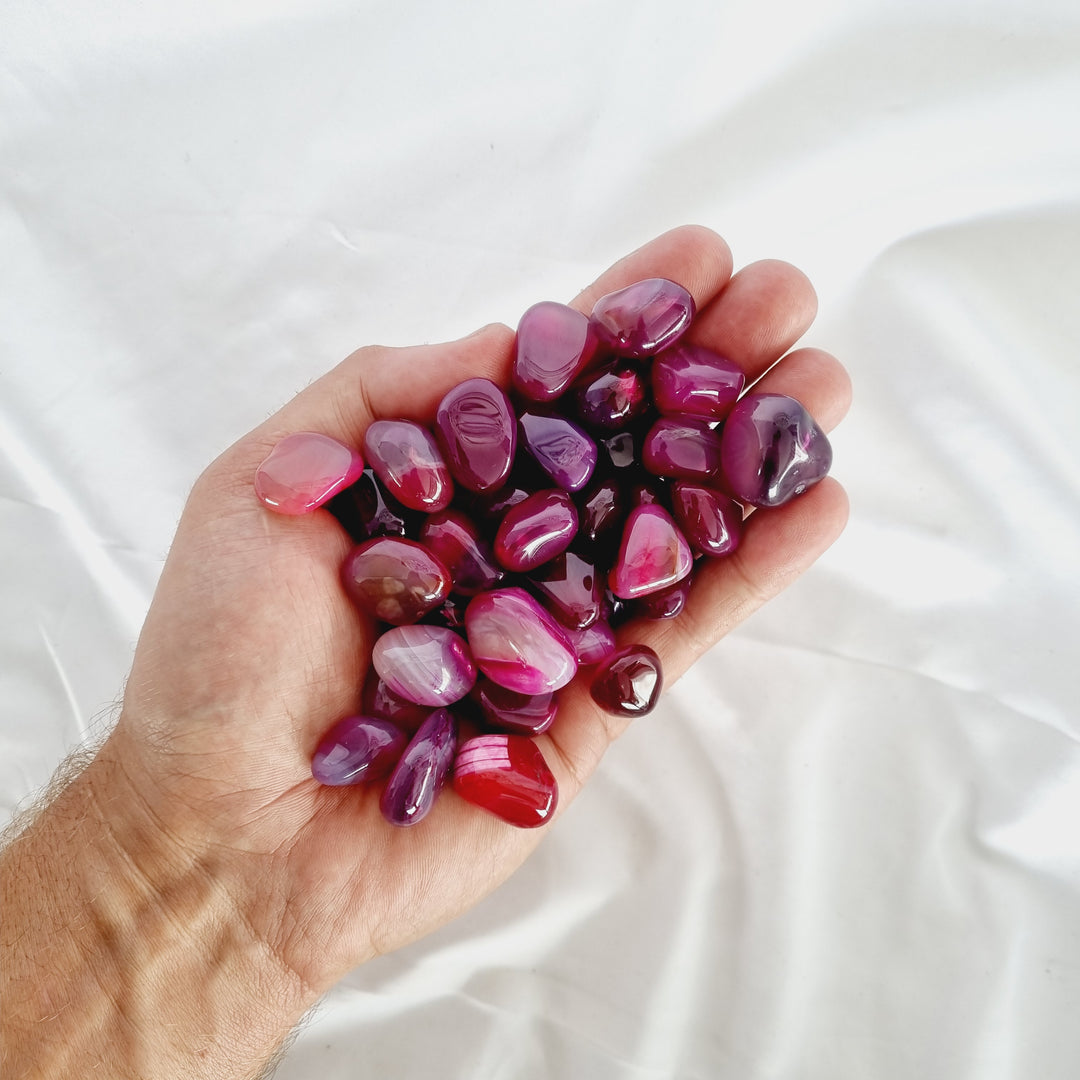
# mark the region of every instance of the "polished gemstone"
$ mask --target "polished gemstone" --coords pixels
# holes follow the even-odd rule
[[[632,717],[646,714],[654,708],[662,691],[663,681],[661,663],[657,654],[647,646],[635,644],[614,653],[605,660],[597,671],[591,685],[591,695],[599,706],[612,714]]]
[[[602,344],[618,355],[638,358],[652,355],[674,344],[690,325],[695,313],[695,305],[691,295],[683,286],[666,279],[654,278],[640,281],[602,297],[595,303],[590,319]]]
[[[535,695],[559,689],[571,680],[576,670],[576,660],[563,628],[535,599],[522,589],[514,587],[485,593],[473,598],[466,612],[466,630],[474,658],[481,671],[499,685],[523,694]]]
[[[690,548],[669,514],[662,507],[650,505],[637,507],[627,517],[618,559],[609,576],[610,587],[617,597],[631,599],[666,588],[690,574],[693,561]]]
[[[372,653],[372,662],[378,674],[394,693],[412,702],[435,707],[453,703],[469,692],[476,680],[476,668],[468,646],[461,636],[448,628],[428,625],[394,626],[376,640]]]
[[[744,386],[745,375],[735,363],[704,347],[681,343],[658,355],[652,363],[651,374],[653,397],[658,410],[667,415],[692,415],[712,420],[723,420],[735,403]]]
[[[380,808],[385,819],[392,824],[402,826],[412,825],[423,819],[430,811],[451,770],[457,748],[457,726],[453,715],[446,709],[438,709],[427,718],[405,748],[382,794]]]
[[[622,486],[615,478],[597,479],[582,493],[578,500],[579,512],[579,535],[589,542],[595,542],[601,537],[609,534],[622,521],[627,505]]]
[[[432,711],[431,707],[417,704],[408,700],[393,692],[371,667],[365,680],[362,696],[362,712],[366,715],[389,720],[409,732],[414,732]]]
[[[495,556],[501,565],[510,571],[527,571],[535,568],[564,551],[573,539],[578,527],[577,511],[569,495],[558,488],[538,491],[509,510],[497,530],[494,547]]]
[[[565,628],[582,629],[590,625],[600,617],[601,597],[601,582],[594,563],[573,551],[568,550],[531,572],[530,579],[546,606]]]
[[[739,503],[712,487],[693,481],[680,481],[673,485],[672,494],[673,515],[680,529],[694,551],[708,556],[723,556],[735,551],[741,539],[743,528],[743,511]]]
[[[706,421],[690,417],[661,417],[650,430],[643,443],[642,460],[646,470],[660,476],[693,479],[707,479],[715,475],[720,467],[720,436],[710,428]]]
[[[449,593],[451,582],[450,570],[429,550],[415,541],[395,537],[381,537],[366,542],[353,550],[344,563],[342,577],[345,590],[360,610],[388,623],[399,625],[415,622],[444,601]]]
[[[636,616],[655,620],[673,618],[683,610],[689,596],[692,580],[692,574],[660,590],[642,596],[634,601],[633,610]]]
[[[256,470],[254,485],[256,497],[268,508],[284,515],[300,515],[316,509],[358,479],[363,470],[363,459],[357,451],[325,435],[312,432],[299,432],[285,437],[277,443]]]
[[[563,304],[545,301],[534,305],[525,312],[518,325],[515,346],[515,356],[511,377],[514,388],[525,397],[535,401],[549,401],[559,396],[581,370],[588,365],[596,351],[597,341],[589,320],[585,315]]]
[[[365,452],[375,472],[393,496],[406,507],[427,512],[434,512],[447,507],[453,495],[453,481],[433,436],[418,424],[405,420],[378,420],[369,425],[364,438]]]
[[[644,414],[650,403],[649,383],[636,368],[623,362],[617,362],[606,366],[574,392],[578,415],[587,426],[605,431],[619,430]]]
[[[520,437],[528,451],[557,486],[571,492],[580,490],[588,481],[597,462],[597,446],[581,428],[564,417],[525,411],[519,418]]]
[[[322,784],[332,786],[354,785],[381,779],[389,774],[399,759],[408,741],[406,733],[393,722],[380,718],[353,714],[342,719],[330,728],[319,743],[312,758],[312,776]]]
[[[497,564],[489,541],[481,538],[478,528],[471,520],[459,511],[449,509],[427,517],[420,531],[420,542],[444,563],[451,575],[453,592],[462,595],[471,595],[492,588],[504,577],[504,572]]]
[[[537,695],[526,695],[505,688],[481,676],[470,696],[480,705],[485,720],[490,726],[512,733],[534,736],[546,731],[554,721],[557,711],[557,704],[554,694],[549,692]]]
[[[567,633],[579,665],[584,666],[596,664],[616,650],[616,640],[614,632],[609,623],[602,619],[580,631],[568,630]]]
[[[512,825],[524,828],[540,826],[550,820],[557,804],[557,783],[536,743],[523,735],[494,734],[480,736],[464,741],[454,762],[453,788],[463,799],[488,811]]]
[[[774,394],[750,394],[738,402],[724,424],[721,455],[724,476],[733,495],[743,502],[763,508],[780,506],[818,482],[828,473],[832,460],[831,446],[825,434],[802,404],[792,398]]]
[[[488,379],[472,378],[457,385],[444,396],[438,408],[436,418],[436,433],[454,478],[464,487],[473,492],[483,492],[502,487],[509,475],[516,447],[517,429],[509,400],[504,392]]]

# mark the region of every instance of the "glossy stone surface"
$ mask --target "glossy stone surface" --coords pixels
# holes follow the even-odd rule
[[[312,758],[312,776],[323,785],[342,786],[369,782],[381,779],[390,773],[398,761],[408,742],[408,736],[400,727],[386,719],[360,715],[346,716],[332,726],[319,743]]]
[[[578,534],[591,543],[610,533],[620,523],[628,505],[621,485],[613,476],[605,479],[595,480],[581,495],[578,500],[579,514]]]
[[[411,702],[394,693],[372,668],[366,677],[362,694],[362,710],[364,715],[389,720],[409,733],[414,732],[432,711],[430,707]]]
[[[342,581],[347,593],[359,609],[376,618],[394,625],[414,623],[445,600],[450,591],[451,581],[450,571],[430,550],[413,541],[397,537],[381,537],[366,542],[353,550],[343,564]]]
[[[590,688],[591,695],[600,707],[615,715],[633,717],[644,715],[654,708],[660,696],[663,684],[662,668],[658,655],[650,648],[643,645],[632,645],[614,653],[605,660],[597,671]]]
[[[534,736],[546,731],[552,724],[557,713],[557,704],[554,694],[526,695],[509,690],[486,678],[481,677],[472,693],[472,697],[480,706],[487,724],[505,732]]]
[[[495,734],[472,738],[463,743],[455,759],[453,788],[463,799],[488,811],[512,825],[523,828],[536,827],[549,821],[557,804],[557,784],[538,746],[529,738],[519,735]]]
[[[445,709],[438,709],[429,716],[409,742],[384,789],[380,801],[380,808],[385,819],[393,825],[406,826],[416,824],[430,812],[437,796],[445,784],[454,761],[457,748],[457,724],[451,713]]]
[[[644,414],[650,403],[650,394],[647,380],[635,367],[617,361],[603,368],[586,383],[576,389],[574,397],[578,415],[587,426],[604,431],[615,431],[621,429]]]
[[[721,438],[705,421],[692,418],[661,417],[652,427],[645,439],[642,450],[642,462],[647,470],[659,476],[693,479],[707,479],[719,472],[721,457]]]
[[[712,420],[722,420],[734,405],[745,384],[745,375],[735,363],[704,347],[681,343],[655,357],[651,370],[651,381],[654,401],[660,412],[669,415],[691,415]]]
[[[692,578],[692,574],[661,590],[639,597],[633,604],[633,614],[638,617],[658,620],[676,617],[684,608],[690,593]]]
[[[625,599],[633,599],[665,588],[687,576],[692,568],[693,560],[690,548],[669,514],[660,506],[650,505],[637,507],[627,517],[618,559],[609,576],[610,587],[616,596]]]
[[[768,508],[782,505],[822,479],[828,472],[832,462],[832,449],[826,435],[802,404],[790,397],[772,394],[750,394],[743,398],[733,409],[724,425],[721,454],[723,474],[732,493],[739,500],[757,507]]]
[[[545,301],[534,305],[525,312],[518,325],[511,378],[514,388],[525,397],[538,402],[549,401],[559,396],[579,372],[587,366],[596,352],[597,340],[588,318],[581,313],[563,304]]]
[[[596,302],[590,318],[601,344],[620,356],[640,358],[654,354],[673,345],[688,328],[695,314],[695,305],[691,295],[683,286],[666,279],[654,278],[640,281],[602,297]]]
[[[531,596],[521,588],[508,588],[482,594],[472,599],[466,612],[466,629],[473,656],[481,671],[491,680],[508,689],[524,694],[535,695],[559,689],[570,681],[576,671],[576,660],[563,627]]]
[[[444,627],[425,625],[394,626],[376,640],[372,653],[372,663],[379,676],[395,694],[415,703],[435,707],[449,705],[465,696],[476,682],[477,671],[468,646],[461,636]]]
[[[719,558],[736,550],[741,539],[743,530],[743,513],[740,504],[715,488],[693,481],[679,481],[672,488],[672,501],[673,515],[681,531],[695,552]]]
[[[504,568],[513,571],[527,571],[535,568],[564,551],[573,539],[578,527],[577,510],[567,492],[557,489],[549,489],[537,492],[507,512],[497,531],[494,546],[495,557]]]
[[[531,573],[530,578],[545,605],[564,627],[582,629],[597,621],[600,617],[601,599],[601,582],[594,564],[574,551],[567,550]]]
[[[597,461],[597,446],[581,428],[564,417],[524,411],[519,418],[520,439],[530,454],[558,487],[571,492],[581,489],[589,480]]]
[[[516,447],[517,429],[509,398],[489,379],[473,378],[460,383],[446,394],[439,405],[436,416],[436,433],[454,478],[464,487],[473,492],[484,492],[501,487],[509,475]]]
[[[504,571],[497,564],[490,544],[480,536],[477,526],[460,511],[449,509],[427,517],[420,531],[420,542],[446,566],[451,576],[453,593],[470,596],[493,587],[504,577]]]
[[[256,470],[254,485],[256,497],[267,508],[284,515],[300,515],[316,509],[359,478],[363,470],[363,459],[357,451],[325,435],[311,432],[300,432],[285,437],[278,442]]]
[[[584,666],[597,664],[616,650],[616,640],[614,631],[609,623],[602,619],[579,631],[569,630],[567,633],[576,656],[579,666]]]
[[[406,507],[426,512],[434,512],[447,507],[453,495],[453,481],[433,436],[418,424],[404,420],[378,420],[369,425],[364,438],[365,453],[373,469],[390,493]]]

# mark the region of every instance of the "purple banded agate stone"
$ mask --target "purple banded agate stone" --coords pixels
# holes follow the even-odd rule
[[[735,363],[704,347],[681,343],[655,357],[651,370],[653,399],[660,412],[666,415],[692,415],[711,420],[722,420],[736,402],[745,382],[745,374]]]
[[[509,690],[483,677],[477,683],[471,696],[480,706],[487,725],[506,732],[534,736],[546,731],[552,724],[557,713],[557,703],[553,693],[526,695]]]
[[[658,476],[692,479],[707,479],[719,472],[721,457],[721,440],[719,435],[711,429],[706,421],[690,417],[661,417],[648,432],[643,445],[642,460],[646,469]]]
[[[597,340],[588,318],[574,309],[562,304],[546,301],[534,305],[525,312],[518,325],[515,346],[515,356],[511,376],[513,386],[523,397],[540,402],[552,400],[561,394],[580,371],[587,367],[596,352]]]
[[[689,327],[695,314],[695,305],[691,295],[683,286],[666,279],[654,278],[640,281],[601,297],[594,306],[590,320],[602,345],[620,356],[639,358],[652,355],[674,344]]]
[[[576,672],[577,662],[565,632],[555,619],[527,592],[517,587],[485,593],[473,598],[466,611],[465,621],[472,654],[481,671],[496,684],[522,694],[535,695],[557,690],[569,683]]]
[[[432,435],[418,424],[405,420],[378,420],[369,425],[364,438],[365,453],[376,474],[395,498],[405,507],[430,513],[446,508],[453,495],[453,481]]]
[[[832,448],[824,432],[801,403],[787,396],[772,394],[749,394],[736,404],[724,425],[721,452],[723,474],[733,495],[738,499],[755,507],[768,508],[780,506],[818,482],[828,473],[832,460]]]
[[[692,481],[679,481],[672,488],[673,515],[680,529],[694,551],[706,555],[716,557],[727,555],[735,551],[741,539],[743,530],[743,512],[740,504],[725,494],[711,487]]]
[[[608,657],[597,671],[590,688],[591,696],[601,708],[614,715],[632,717],[645,715],[655,707],[663,687],[662,667],[658,656],[651,648],[638,644],[622,649]]]
[[[410,826],[420,821],[430,812],[437,796],[447,781],[457,749],[457,724],[452,714],[447,709],[437,709],[427,718],[407,745],[383,791],[380,801],[381,812],[389,823],[399,826]]]
[[[344,563],[342,577],[345,590],[359,609],[381,620],[396,625],[413,623],[444,602],[450,591],[451,578],[449,570],[434,554],[416,542],[397,537],[381,537],[366,542],[353,550]]]
[[[609,574],[609,584],[614,595],[623,599],[633,599],[665,588],[686,577],[692,569],[693,559],[689,546],[669,514],[661,506],[648,505],[635,508],[626,519],[621,547],[616,563]]]
[[[539,413],[523,412],[519,418],[520,438],[530,454],[558,487],[573,492],[585,486],[591,476],[597,460],[597,446],[581,428],[563,417]]]
[[[464,514],[451,509],[429,516],[420,529],[420,542],[446,566],[450,574],[453,593],[470,596],[493,587],[504,577],[504,571],[495,563],[494,554],[489,543],[481,538],[477,526]]]
[[[323,785],[333,786],[353,785],[378,780],[388,775],[397,763],[408,742],[408,737],[402,729],[389,720],[361,715],[346,716],[332,726],[319,743],[312,758],[312,776]]]
[[[564,551],[574,538],[578,525],[577,510],[569,496],[562,490],[550,489],[537,492],[509,510],[497,530],[494,547],[495,555],[500,564],[510,571],[526,571],[534,569]]]
[[[485,492],[502,486],[509,475],[516,447],[517,427],[509,400],[504,392],[488,379],[474,378],[458,384],[445,395],[437,409],[436,432],[453,476],[463,487],[474,492]]]
[[[358,452],[328,436],[311,432],[300,432],[285,437],[277,443],[256,470],[254,485],[256,497],[267,508],[284,515],[301,515],[316,509],[357,480],[363,471],[363,459]]]
[[[557,803],[557,783],[538,746],[529,738],[519,735],[494,734],[478,736],[463,743],[454,762],[453,788],[462,798],[490,812],[510,824],[520,828],[537,827],[550,820]]]
[[[475,683],[477,672],[468,646],[461,636],[448,628],[420,624],[394,627],[377,639],[372,652],[372,663],[379,676],[395,694],[409,701],[434,707],[449,705],[465,696]]]

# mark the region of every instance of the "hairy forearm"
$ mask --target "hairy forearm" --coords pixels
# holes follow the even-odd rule
[[[313,999],[247,925],[226,871],[209,853],[184,851],[159,834],[133,806],[125,806],[123,778],[102,754],[52,798],[0,855],[2,899],[0,934],[0,1007],[4,1080],[93,1075],[160,1080],[213,1076],[216,1080],[256,1077]]]

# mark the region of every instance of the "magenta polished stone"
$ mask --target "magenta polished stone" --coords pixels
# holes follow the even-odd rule
[[[662,690],[663,682],[661,662],[653,650],[643,645],[632,645],[609,656],[597,671],[590,689],[592,697],[600,707],[615,715],[633,717],[644,715],[654,709]]]
[[[745,384],[745,375],[735,363],[704,347],[682,343],[658,355],[653,362],[651,370],[653,397],[657,408],[665,415],[691,415],[713,420],[722,420],[734,405]]]
[[[639,358],[652,355],[673,345],[689,327],[695,314],[695,305],[691,295],[683,286],[666,279],[654,278],[640,281],[602,297],[594,305],[590,320],[602,345],[618,355]]]
[[[659,476],[692,479],[707,479],[717,473],[720,467],[720,436],[710,428],[706,421],[690,417],[661,417],[652,427],[645,439],[642,450],[642,462],[647,470]]]
[[[439,405],[436,416],[436,433],[454,478],[464,487],[473,492],[485,492],[502,486],[509,475],[516,447],[517,430],[509,399],[492,381],[481,378],[472,378],[457,385],[446,394]]]
[[[346,592],[361,611],[394,625],[413,623],[444,602],[450,591],[451,577],[449,569],[430,551],[419,543],[397,537],[381,537],[366,542],[353,550],[342,567],[342,579]]]
[[[366,677],[362,695],[362,708],[363,714],[391,721],[408,732],[413,733],[432,711],[429,706],[420,705],[401,697],[393,692],[372,668]]]
[[[599,619],[601,604],[601,582],[594,564],[572,551],[568,550],[531,572],[530,579],[547,607],[563,626],[574,629],[583,629]]]
[[[474,685],[477,672],[468,646],[461,636],[447,628],[428,625],[409,625],[392,628],[378,638],[372,652],[372,663],[379,676],[395,694],[415,703],[434,707],[448,705],[464,697]]]
[[[454,489],[450,473],[432,435],[418,424],[405,420],[378,420],[369,425],[364,438],[365,452],[374,471],[393,496],[406,507],[427,512],[434,512],[445,508],[452,498]]]
[[[557,703],[553,693],[526,695],[509,690],[486,678],[480,678],[471,696],[480,706],[487,724],[503,731],[532,736],[539,735],[551,726],[557,713]]]
[[[741,539],[743,530],[743,512],[740,504],[715,488],[691,481],[679,481],[672,488],[673,515],[681,531],[695,552],[716,557],[730,554],[735,551]]]
[[[591,427],[610,432],[623,428],[646,412],[650,403],[649,383],[636,368],[623,362],[617,362],[606,366],[592,377],[590,381],[577,388],[574,395],[578,416]]]
[[[515,346],[515,356],[511,377],[514,388],[525,397],[535,401],[549,401],[559,396],[579,372],[589,364],[596,352],[597,341],[588,317],[564,304],[546,301],[534,305],[525,312],[518,325]]]
[[[613,476],[605,479],[595,480],[578,498],[579,516],[579,535],[589,542],[594,542],[611,531],[621,522],[628,505],[621,485]]]
[[[415,824],[429,813],[450,772],[457,749],[457,723],[448,709],[438,709],[427,718],[407,745],[381,796],[380,808],[385,819],[393,825],[406,826]]]
[[[398,761],[408,742],[408,735],[390,720],[368,716],[354,715],[345,717],[332,726],[319,743],[312,758],[312,775],[319,783],[330,786],[340,786],[364,783],[381,779],[390,773]]]
[[[573,539],[578,527],[578,518],[576,508],[567,492],[557,489],[538,491],[508,511],[497,531],[494,546],[495,556],[501,565],[510,571],[527,571],[535,568],[564,551]]]
[[[453,785],[455,792],[467,801],[488,811],[510,824],[520,828],[538,827],[550,820],[557,804],[557,783],[537,745],[530,739],[521,735],[496,734],[478,736],[463,743],[455,759]]]
[[[564,417],[524,411],[519,418],[520,437],[527,450],[557,486],[571,492],[580,490],[589,481],[597,460],[597,446],[581,428]]]
[[[567,633],[576,656],[579,666],[595,665],[616,650],[616,640],[614,631],[609,623],[601,619],[581,631],[568,630]]]
[[[420,530],[420,542],[446,565],[452,579],[452,591],[458,594],[470,596],[494,587],[504,576],[504,571],[496,564],[491,545],[480,537],[478,527],[461,512],[450,509],[428,517]]]
[[[721,455],[723,474],[732,493],[737,499],[757,507],[768,508],[780,506],[818,482],[827,474],[832,462],[832,449],[826,435],[802,404],[790,397],[772,394],[750,394],[739,401],[724,424]]]
[[[276,512],[287,515],[300,515],[316,509],[357,480],[363,471],[363,459],[358,452],[328,436],[311,432],[300,432],[285,437],[278,442],[256,470],[254,486],[256,496],[263,505]]]
[[[683,610],[689,596],[692,580],[692,574],[661,590],[640,597],[633,602],[633,614],[639,617],[657,620],[674,618]]]
[[[693,560],[690,548],[669,514],[658,505],[636,507],[627,517],[618,559],[609,576],[610,587],[616,596],[625,599],[633,599],[665,588],[687,576],[692,568]]]
[[[533,597],[520,588],[509,588],[486,593],[473,598],[466,611],[466,629],[474,658],[481,671],[495,683],[519,693],[533,695],[557,690],[571,681],[576,671],[576,659],[562,627]]]

